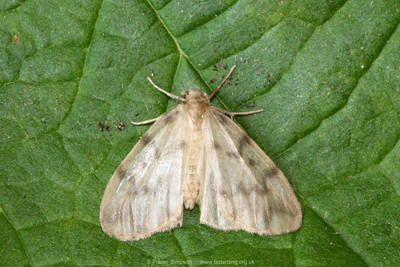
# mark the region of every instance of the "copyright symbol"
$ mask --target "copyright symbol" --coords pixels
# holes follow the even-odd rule
[[[151,260],[147,260],[147,264],[151,264]]]

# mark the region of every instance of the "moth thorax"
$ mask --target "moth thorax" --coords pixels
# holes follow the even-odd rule
[[[186,96],[186,102],[185,100],[188,110],[189,114],[193,123],[196,124],[201,124],[203,120],[203,116],[205,111],[205,107],[210,104],[209,103],[207,96],[205,93],[200,91],[196,89],[191,89],[193,90],[189,90]]]

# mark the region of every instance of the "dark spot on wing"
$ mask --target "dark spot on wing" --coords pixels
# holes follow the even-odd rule
[[[257,186],[255,189],[256,195],[267,195],[269,192],[271,190],[267,187],[263,188],[262,186]]]
[[[255,166],[256,165],[256,161],[255,160],[250,158],[248,161],[249,165],[251,166]]]
[[[229,196],[227,192],[225,190],[221,189],[220,191],[220,195],[225,198],[228,198]]]
[[[121,166],[117,168],[115,175],[117,175],[117,177],[121,180],[123,180],[125,178],[127,170],[124,168],[122,168]]]
[[[299,214],[299,210],[295,208],[297,207],[294,206],[289,206],[288,208],[287,206],[285,210],[287,214],[291,217],[293,217],[293,218],[298,216]]]
[[[264,170],[264,177],[266,178],[270,178],[275,177],[279,172],[280,170],[274,163],[271,167],[271,168]]]
[[[232,216],[234,220],[237,220],[237,214],[235,209],[233,209],[230,215]]]
[[[161,150],[157,147],[154,148],[155,153],[154,151],[154,155],[158,161],[159,157],[160,159],[161,154]]]
[[[180,144],[180,148],[183,149],[186,147],[186,143],[185,140],[182,140]]]
[[[249,191],[245,186],[242,181],[240,181],[237,186],[237,188],[238,192],[246,196],[249,195],[250,192]]]
[[[250,145],[251,144],[251,140],[250,136],[246,133],[245,132],[242,138],[242,139],[246,144]]]
[[[212,147],[216,150],[220,150],[222,148],[219,143],[213,141],[212,143]]]
[[[271,217],[270,215],[272,211],[270,205],[266,205],[262,207],[263,211],[262,213],[263,217],[263,221],[265,224],[268,229],[270,227]]]
[[[147,162],[142,162],[141,165],[142,168],[144,168],[148,165]]]
[[[169,207],[167,206],[165,206],[166,218],[170,218],[171,217],[171,213]]]
[[[148,194],[149,190],[150,191],[148,186],[144,185],[140,190],[140,194],[144,194],[142,195]]]
[[[126,182],[134,184],[135,182],[135,175],[133,174],[128,177],[126,177]]]
[[[175,117],[175,114],[167,114],[165,118],[164,117],[163,121],[165,124],[169,124],[173,122]]]
[[[273,208],[273,212],[277,214],[279,216],[281,216],[285,214],[289,214],[290,212],[289,208],[288,210],[283,203],[279,202],[274,202]]]
[[[250,145],[251,144],[251,140],[252,140],[248,134],[244,133],[242,137],[239,141],[238,147],[238,151],[241,156],[243,156],[243,154],[245,147]]]
[[[151,140],[153,138],[149,137],[149,133],[147,131],[142,137],[140,141],[141,141],[144,146],[148,146],[147,145]]]
[[[228,118],[223,114],[219,114],[218,118],[220,123],[226,125],[228,122]]]
[[[240,155],[236,152],[226,152],[226,155],[232,158],[240,158]]]
[[[280,205],[276,207],[277,211],[277,213],[282,214],[286,214],[293,218],[297,216],[298,214],[298,213],[294,206]]]

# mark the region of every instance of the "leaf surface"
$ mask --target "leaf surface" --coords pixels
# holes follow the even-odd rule
[[[400,259],[400,144],[400,2],[396,0],[365,1],[361,0],[308,1],[238,1],[230,0],[208,1],[155,0],[147,1],[43,1],[4,1],[0,3],[0,231],[0,266],[146,266],[150,265],[191,266],[250,265],[259,266],[397,266]],[[184,226],[135,242],[120,242],[102,233],[99,220],[99,207],[106,184],[114,171],[150,125],[133,127],[129,122],[155,118],[173,106],[174,102],[153,88],[146,79],[150,77],[161,87],[176,94],[193,86],[210,93],[236,63],[237,69],[212,101],[214,105],[234,111],[247,111],[264,108],[260,114],[238,117],[237,121],[284,172],[295,189],[302,206],[304,222],[297,232],[275,236],[260,236],[244,232],[224,232],[199,224],[199,208],[184,213]],[[121,122],[127,126],[125,130],[116,128]]]

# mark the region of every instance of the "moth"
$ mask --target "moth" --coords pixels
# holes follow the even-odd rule
[[[264,109],[247,112],[232,112],[210,105],[210,100],[221,87],[235,69],[234,65],[228,74],[219,85],[209,95],[196,89],[185,91],[178,96],[170,93],[159,87],[149,78],[150,83],[157,89],[170,97],[177,99],[176,106],[155,119],[131,123],[138,125],[155,122],[134,147],[114,173],[105,190],[100,209],[100,220],[103,231],[109,235],[124,241],[142,239],[155,233],[165,231],[183,224],[183,206],[187,209],[192,209],[198,203],[201,212],[200,223],[222,230],[243,230],[261,235],[274,235],[293,231],[299,228],[302,222],[302,215],[299,203],[290,184],[283,173],[267,155],[259,147],[232,119],[234,115],[246,115],[260,112]]]

